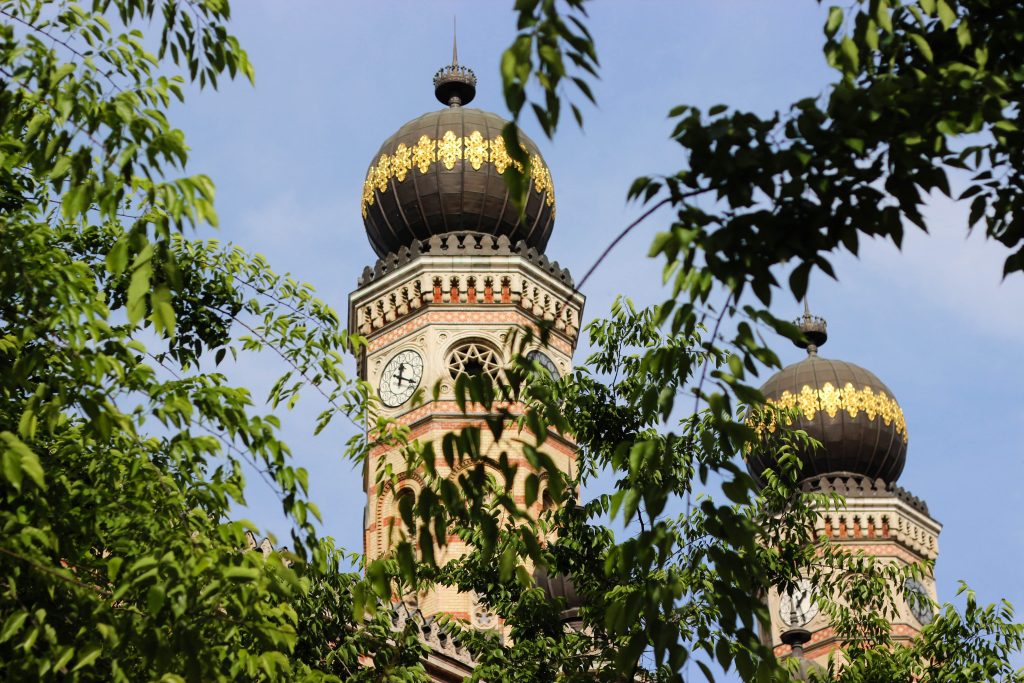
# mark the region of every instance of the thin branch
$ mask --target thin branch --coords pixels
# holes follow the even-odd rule
[[[700,188],[677,195],[666,197],[656,203],[623,229],[604,250],[584,275],[573,291],[572,295],[579,293],[586,282],[620,242],[634,229],[659,209],[667,204],[674,203],[709,192],[712,188]]]
[[[633,230],[657,210],[663,206],[673,201],[672,197],[666,197],[652,206],[640,216],[622,230],[604,250],[588,270],[573,290],[572,295],[579,293],[587,281],[596,270],[610,254],[619,243]]]
[[[64,47],[78,58],[84,61],[90,58],[83,53],[73,46],[67,41],[60,38],[43,28],[35,25],[6,10],[0,9],[0,14],[5,16],[48,38]],[[106,78],[117,93],[123,92],[123,90],[106,71],[97,70],[100,74]]]
[[[262,343],[271,349],[281,358],[311,386],[326,400],[328,404],[340,413],[356,428],[363,430],[363,426],[359,424],[317,383],[310,378],[307,372],[266,337],[243,320],[237,316],[216,306],[210,306],[211,309],[229,317],[250,332]]]

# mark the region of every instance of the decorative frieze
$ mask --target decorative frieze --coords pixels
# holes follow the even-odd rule
[[[534,319],[552,321],[554,329],[574,341],[578,335],[583,297],[573,289],[570,273],[523,243],[513,248],[507,238],[471,233],[453,233],[421,242],[379,260],[374,268],[365,270],[358,289],[352,294],[350,308],[350,329],[367,337],[426,306],[451,305],[486,307],[502,305],[515,307]]]

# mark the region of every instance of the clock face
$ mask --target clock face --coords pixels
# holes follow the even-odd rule
[[[811,583],[806,579],[799,579],[793,587],[792,593],[780,592],[779,615],[783,623],[790,627],[796,627],[806,625],[818,612],[818,606],[814,600]]]
[[[423,372],[423,361],[420,355],[412,350],[406,350],[399,353],[390,360],[383,370],[378,388],[378,393],[384,406],[397,407],[408,400],[419,385]]]
[[[526,357],[531,360],[536,362],[545,370],[549,373],[552,379],[559,379],[559,374],[556,364],[545,354],[538,350],[534,350],[527,353]]]
[[[904,584],[905,598],[912,614],[917,621],[923,625],[931,623],[933,616],[933,607],[926,588],[922,583],[917,580],[909,577]]]

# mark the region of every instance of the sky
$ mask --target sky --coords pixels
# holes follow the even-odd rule
[[[452,16],[458,16],[460,61],[474,69],[479,80],[476,106],[507,116],[500,91],[499,58],[515,34],[511,0],[412,2],[235,0],[232,27],[256,66],[256,86],[241,82],[194,94],[170,115],[192,146],[189,172],[210,174],[216,184],[220,229],[202,232],[266,255],[275,269],[310,283],[345,318],[348,297],[362,268],[375,262],[358,212],[362,180],[380,144],[406,121],[435,108],[431,80],[436,69],[450,61]],[[979,233],[967,238],[966,207],[935,197],[926,211],[930,235],[911,229],[901,251],[886,241],[866,241],[858,259],[847,254],[834,259],[839,282],[818,275],[811,281],[811,308],[828,320],[830,339],[820,354],[868,367],[891,388],[905,412],[910,439],[906,467],[899,483],[924,500],[943,527],[936,573],[940,601],[953,600],[960,580],[968,582],[983,602],[1007,598],[1024,611],[1024,515],[1022,509],[1024,474],[1024,275],[1001,279],[1004,250]],[[567,119],[552,141],[527,120],[523,128],[538,144],[553,175],[559,215],[546,253],[580,277],[614,236],[642,211],[625,197],[635,176],[678,171],[684,159],[669,135],[668,109],[678,104],[724,104],[764,115],[821,92],[835,77],[821,56],[822,26],[827,9],[810,0],[638,1],[594,1],[589,22],[602,64],[595,107],[584,107],[584,130]],[[360,473],[339,456],[347,433],[341,424],[312,439],[313,416],[323,407],[310,398],[284,420],[286,435],[300,464],[311,471],[312,496],[323,512],[323,532],[351,551],[361,551],[362,490]],[[629,237],[588,283],[586,318],[602,317],[618,293],[648,304],[663,299],[659,263],[645,258],[652,237],[666,222],[660,213]],[[250,482],[248,517],[284,535],[274,498],[255,477]],[[235,369],[239,380],[264,393],[277,368],[255,363]],[[772,312],[794,318],[802,311],[798,303],[780,295]],[[786,364],[801,360],[802,352],[780,339],[776,349]]]

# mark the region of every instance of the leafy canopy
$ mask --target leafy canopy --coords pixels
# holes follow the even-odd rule
[[[358,423],[371,399],[366,386],[343,373],[342,357],[363,347],[305,285],[273,273],[265,259],[191,234],[216,219],[212,181],[184,174],[188,147],[165,113],[189,83],[214,88],[223,77],[254,76],[244,51],[226,29],[230,8],[225,0],[0,1],[0,343],[4,372],[0,374],[0,658],[11,678],[107,680],[420,680],[425,674],[414,622],[396,632],[384,606],[395,595],[437,584],[472,589],[505,620],[512,639],[461,633],[477,660],[477,680],[680,680],[692,662],[710,676],[710,659],[752,681],[786,676],[757,638],[761,590],[814,575],[837,629],[851,635],[851,665],[828,674],[841,680],[1021,680],[1006,661],[1023,643],[1009,606],[944,610],[911,649],[890,649],[884,618],[903,570],[845,556],[814,538],[812,506],[836,503],[796,495],[792,435],[762,443],[732,409],[735,399],[757,404],[746,374],[778,359],[754,334],[758,324],[796,334],[764,310],[738,305],[748,287],[767,306],[776,264],[797,263],[789,287],[801,296],[811,268],[828,269],[827,254],[873,232],[899,239],[903,217],[915,223],[923,195],[961,173],[988,233],[1012,249],[1006,272],[1021,270],[1017,197],[1020,10],[988,2],[873,2],[830,14],[825,47],[841,78],[827,95],[765,120],[751,114],[679,107],[676,139],[688,152],[689,165],[674,176],[639,180],[631,195],[675,206],[677,219],[651,251],[664,260],[673,298],[655,309],[637,310],[625,301],[588,329],[596,350],[587,367],[554,382],[521,353],[499,387],[474,377],[457,383],[461,402],[491,407],[493,418],[435,444],[410,443],[405,429],[381,419],[372,425],[373,438],[399,446],[429,484],[415,500],[402,499],[401,516],[413,533],[396,544],[395,554],[366,567],[365,578],[342,571],[349,558],[314,533],[319,511],[307,498],[308,474],[294,465],[274,415],[261,415],[247,389],[231,386],[216,367],[230,358],[273,355],[286,369],[268,397],[272,408],[290,407],[311,391],[326,405],[314,430],[338,416]],[[516,116],[529,106],[549,134],[556,132],[566,81],[586,99],[598,62],[581,1],[518,1],[519,35],[501,63],[508,103]],[[245,470],[273,489],[291,526],[289,549],[245,553],[258,531],[231,511],[245,500]],[[506,458],[497,464],[506,481],[525,480],[526,502],[486,472],[479,445],[483,428],[512,438],[531,466],[520,471]],[[575,629],[533,583],[531,566],[573,576],[584,602]],[[756,493],[735,454],[756,446],[780,454],[780,470]],[[549,430],[573,434],[580,444],[578,472],[561,473],[543,449]],[[612,492],[578,506],[575,493],[601,470],[616,477]],[[469,542],[471,553],[441,567],[432,552],[453,533]],[[470,464],[458,482],[436,474],[436,449],[442,458]],[[746,315],[733,339],[722,339],[722,320]],[[362,459],[367,445],[360,435],[346,447],[347,457]],[[633,525],[627,538],[616,537],[606,518]],[[536,514],[542,485],[557,505]],[[722,495],[699,495],[700,486],[720,487]]]

